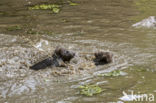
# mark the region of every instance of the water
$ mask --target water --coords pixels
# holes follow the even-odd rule
[[[74,103],[97,103],[126,102],[119,99],[123,96],[122,92],[124,91],[130,94],[130,90],[134,91],[136,95],[147,93],[145,94],[153,93],[156,97],[156,85],[155,81],[156,75],[155,76],[156,66],[156,40],[156,33],[155,29],[136,29],[130,26],[136,22],[134,18],[139,16],[139,11],[133,0],[126,0],[96,0],[92,1],[86,0],[76,0],[80,4],[77,6],[64,5],[60,13],[56,15],[47,10],[31,11],[27,9],[29,4],[33,4],[42,3],[43,1],[15,0],[14,1],[6,0],[1,0],[0,3],[0,69],[0,103],[15,103]],[[49,68],[39,71],[30,70],[29,67],[36,62],[49,56],[55,49],[59,45],[76,52],[77,53],[78,65],[72,65],[67,68]],[[90,61],[85,59],[86,54],[89,58],[95,52],[100,51],[100,50],[113,52],[114,56],[114,60],[113,63],[107,65],[95,67],[90,65]],[[79,94],[77,87],[86,84],[97,84],[106,91],[92,97],[87,97]],[[104,77],[98,77],[97,74],[114,70],[118,69],[128,73],[124,76],[108,78]],[[22,26],[21,30],[8,31],[7,27],[18,25]],[[73,70],[73,68],[77,68],[81,65],[85,65],[84,70]],[[54,75],[55,73],[61,71],[64,75],[62,76]],[[38,34],[37,35],[27,32],[31,30]],[[44,1],[45,2],[53,2],[51,1]]]

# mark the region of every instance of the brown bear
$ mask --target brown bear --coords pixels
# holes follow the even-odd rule
[[[94,58],[95,65],[102,65],[106,64],[111,63],[113,59],[112,58],[113,56],[114,55],[109,52],[98,52],[94,54],[95,56],[95,60]]]
[[[73,57],[74,59],[75,54],[76,53],[72,52],[60,47],[57,47],[52,56],[53,57],[50,57],[41,61],[34,65],[29,68],[35,70],[45,69],[46,67],[53,66],[60,67],[61,66],[65,66],[65,62],[69,62]]]

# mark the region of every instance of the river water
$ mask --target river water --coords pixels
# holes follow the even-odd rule
[[[149,95],[151,94],[156,96],[156,54],[156,29],[134,28],[131,25],[137,22],[136,18],[143,18],[142,13],[135,4],[135,2],[131,0],[75,0],[80,5],[74,6],[64,4],[59,14],[53,14],[48,10],[28,10],[28,5],[31,5],[45,3],[53,3],[53,1],[44,0],[1,0],[0,3],[0,103],[127,103],[127,99],[120,99],[123,95],[123,91],[129,94],[133,91],[136,95],[145,94]],[[40,60],[49,56],[54,51],[57,46],[62,46],[77,53],[77,57],[79,64],[81,64],[88,61],[83,58],[93,56],[93,53],[99,51],[109,51],[113,53],[113,63],[92,68],[90,65],[84,70],[76,71],[65,71],[64,75],[54,75],[56,69],[63,70],[68,68],[52,68],[50,67],[44,70],[34,71],[29,69],[29,66]],[[80,85],[84,85],[87,84],[97,84],[105,91],[92,97],[88,97],[80,94],[78,88]],[[127,75],[116,77],[98,77],[97,74],[111,71],[114,70],[123,70]],[[19,24],[22,28],[15,30],[8,30],[8,27],[14,26]],[[72,68],[75,68],[79,65],[72,65]],[[145,100],[139,103],[148,103]],[[149,14],[153,14],[151,9]],[[150,4],[152,8],[152,3],[150,3]],[[151,2],[156,3],[151,0]]]

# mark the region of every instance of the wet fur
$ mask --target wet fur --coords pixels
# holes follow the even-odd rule
[[[94,54],[95,56],[95,60],[94,58],[95,65],[102,65],[110,63],[114,60],[112,58],[113,56],[114,55],[109,52],[98,52]]]
[[[65,66],[65,62],[69,62],[75,55],[76,54],[63,48],[59,48],[59,46],[55,51],[53,55],[51,56],[53,57],[50,57],[41,61],[34,65],[29,68],[35,70],[45,69],[46,67],[53,66],[59,67],[60,66]]]

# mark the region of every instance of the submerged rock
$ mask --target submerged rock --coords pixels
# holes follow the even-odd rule
[[[151,28],[155,28],[156,26],[156,17],[155,16],[151,16],[139,22],[132,25],[134,27],[142,27]]]
[[[114,55],[109,52],[98,52],[94,54],[95,56],[95,60],[94,58],[95,65],[101,65],[110,63],[114,60],[112,58],[113,56]]]
[[[65,66],[65,62],[69,62],[75,55],[76,54],[63,48],[58,47],[55,51],[53,55],[51,56],[53,57],[50,57],[41,61],[34,65],[29,68],[35,70],[45,69],[45,68],[50,66],[54,66],[58,67]]]

